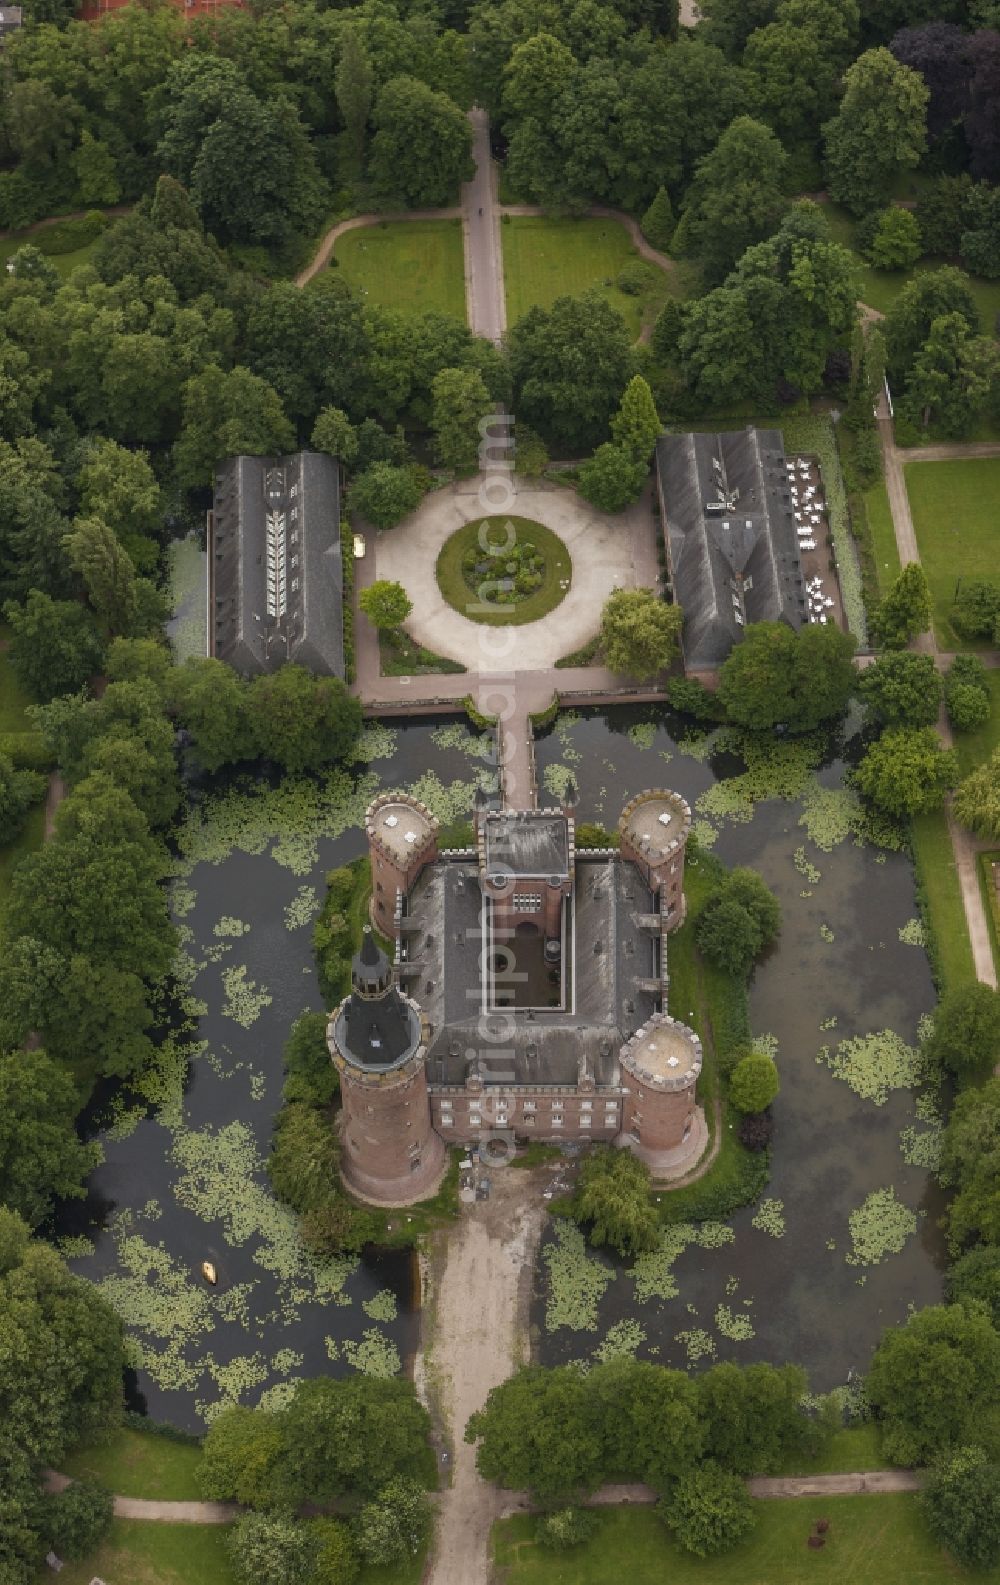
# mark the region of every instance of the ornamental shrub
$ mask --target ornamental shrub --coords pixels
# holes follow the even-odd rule
[[[730,1082],[730,1098],[734,1106],[743,1113],[764,1113],[778,1094],[779,1082],[776,1065],[770,1057],[763,1053],[753,1052],[742,1059],[734,1069]]]
[[[709,1460],[679,1479],[671,1492],[657,1504],[657,1512],[685,1550],[704,1557],[731,1550],[753,1527],[756,1521],[756,1511],[744,1481]]]
[[[539,1545],[548,1550],[561,1551],[580,1545],[592,1536],[598,1525],[598,1519],[593,1510],[576,1507],[567,1507],[541,1517],[536,1527],[535,1538]]]

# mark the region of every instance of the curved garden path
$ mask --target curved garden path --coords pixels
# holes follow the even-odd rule
[[[462,186],[460,207],[369,213],[339,221],[324,234],[309,264],[296,276],[296,285],[303,288],[328,264],[338,239],[349,231],[386,223],[451,219],[462,220],[467,322],[474,333],[498,344],[507,328],[502,245],[500,223],[504,217],[541,218],[547,211],[535,205],[500,205],[496,167],[490,152],[488,116],[484,110],[474,106],[468,117],[473,133],[474,177]],[[672,277],[676,268],[673,260],[648,244],[633,216],[607,206],[593,205],[584,212],[588,217],[612,219],[624,227],[640,256]],[[644,327],[639,340],[647,341],[652,327]]]

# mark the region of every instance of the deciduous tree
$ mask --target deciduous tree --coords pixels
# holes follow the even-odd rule
[[[662,601],[649,589],[616,590],[606,601],[602,612],[601,639],[606,662],[609,668],[617,673],[645,679],[668,667],[678,652],[683,617],[680,608]]]
[[[730,1550],[753,1529],[758,1515],[744,1480],[708,1460],[698,1468],[682,1475],[670,1492],[657,1506],[657,1512],[685,1550],[703,1558]]]
[[[896,60],[887,48],[867,50],[846,70],[844,94],[837,114],[824,128],[827,181],[831,195],[858,216],[887,201],[895,178],[902,170],[915,168],[926,149],[926,119],[929,93],[921,75]]]
[[[357,739],[361,725],[361,707],[338,678],[315,676],[298,665],[284,665],[276,673],[255,679],[251,695],[251,721],[262,753],[293,774],[347,758]]]
[[[912,562],[903,567],[877,609],[874,624],[879,641],[886,649],[903,649],[912,638],[930,628],[931,622],[930,594],[925,573],[919,562]]]
[[[995,1407],[1000,1386],[1000,1336],[994,1331],[985,1310],[973,1305],[928,1306],[911,1315],[904,1324],[887,1329],[876,1349],[866,1381],[867,1394],[880,1413],[882,1424],[882,1451],[892,1464],[917,1465],[958,1447],[978,1441],[992,1453],[998,1444]]]
[[[373,584],[362,590],[359,599],[360,608],[377,629],[394,630],[402,626],[412,611],[412,602],[401,584],[387,580],[376,580]]]
[[[23,605],[11,601],[4,607],[4,614],[13,632],[9,658],[15,674],[23,687],[37,700],[44,701],[80,689],[101,666],[103,647],[92,616],[79,602],[54,600],[41,590],[32,590]]]
[[[481,444],[481,422],[494,409],[494,403],[480,373],[472,368],[448,368],[440,371],[434,378],[432,385],[432,423],[438,459],[443,466],[462,471],[472,470],[476,466]]]
[[[904,650],[885,653],[861,674],[858,687],[862,697],[877,720],[894,726],[923,727],[933,725],[937,720],[942,694],[942,681],[932,656]]]
[[[375,462],[354,478],[348,496],[349,509],[377,527],[385,529],[393,527],[418,505],[423,493],[412,470],[386,462]]]
[[[719,284],[749,246],[765,239],[777,229],[788,203],[784,190],[788,158],[772,130],[746,115],[731,122],[712,152],[699,162],[674,240],[674,250],[692,253],[702,264],[710,283]]]
[[[607,513],[618,513],[639,499],[648,474],[648,462],[636,459],[623,445],[605,442],[580,466],[578,481],[579,493],[601,511]]]
[[[932,1033],[923,1048],[927,1056],[960,1078],[986,1072],[1000,1063],[1000,992],[985,983],[976,982],[946,991],[935,1010]]]
[[[894,728],[888,731],[868,749],[855,770],[855,779],[859,790],[883,811],[897,818],[908,818],[941,805],[948,790],[957,780],[958,763],[955,751],[943,749],[934,728],[926,727],[919,729]]]
[[[954,812],[959,821],[977,834],[990,839],[1000,837],[1000,749],[996,749],[988,760],[969,774],[957,788],[954,801]]]
[[[385,84],[378,95],[373,119],[376,130],[371,146],[369,165],[370,177],[386,202],[409,207],[432,207],[455,202],[460,183],[470,180],[475,172],[471,154],[472,130],[463,112],[453,101],[410,76],[398,76]]]
[[[578,1220],[589,1225],[589,1240],[596,1246],[610,1245],[625,1257],[656,1248],[660,1240],[659,1221],[650,1199],[650,1172],[644,1163],[628,1151],[602,1147],[589,1152],[582,1165],[574,1201],[574,1213]]]

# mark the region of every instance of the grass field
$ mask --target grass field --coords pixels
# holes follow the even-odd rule
[[[984,726],[973,732],[954,732],[954,741],[959,757],[960,769],[963,776],[985,761],[1000,745],[1000,670],[989,670],[987,676],[992,702],[992,714]]]
[[[95,240],[74,251],[62,254],[47,255],[48,260],[63,280],[68,279],[73,270],[89,262],[96,246]],[[34,244],[33,234],[29,233],[16,238],[0,238],[0,265],[4,265],[22,246]]]
[[[880,594],[884,595],[900,572],[901,566],[885,482],[881,479],[864,493],[864,503],[872,540],[872,555]]]
[[[563,599],[572,577],[572,562],[566,546],[551,530],[534,521],[517,517],[498,519],[477,519],[464,525],[445,541],[437,559],[436,578],[442,595],[449,605],[472,620],[492,625],[521,625],[538,620],[557,606]],[[518,542],[530,541],[544,560],[543,581],[539,587],[516,604],[492,606],[490,584],[504,575],[501,556],[495,558],[496,569],[486,574],[486,597],[480,601],[466,579],[462,565],[465,554],[480,547],[480,530],[484,522],[497,523],[501,529],[512,523]],[[490,543],[502,543],[491,537]]]
[[[866,263],[860,254],[856,254],[861,277],[861,297],[864,302],[881,313],[887,313],[903,288],[917,273],[940,268],[949,261],[928,254],[907,270],[891,271],[875,270]],[[982,332],[989,335],[995,335],[997,315],[1000,311],[1000,281],[970,276],[970,289],[979,312]],[[827,203],[824,209],[834,239],[854,251],[855,223],[847,213],[836,205]]]
[[[652,286],[641,296],[631,296],[620,291],[614,282],[623,267],[639,258],[626,229],[617,221],[599,218],[563,219],[511,217],[501,224],[508,325],[512,325],[533,306],[549,307],[562,295],[578,296],[595,287],[623,315],[634,339],[638,337],[643,325],[651,321],[672,291],[681,292],[681,276],[670,277],[655,265],[649,265]]]
[[[805,1462],[800,1454],[791,1456],[777,1473],[786,1475],[853,1472],[885,1469],[887,1461],[881,1451],[881,1440],[878,1426],[873,1422],[866,1422],[836,1431],[829,1439],[818,1458]]]
[[[437,311],[466,322],[463,243],[459,220],[432,220],[380,224],[347,232],[337,241],[330,267],[337,268],[353,289],[363,292],[371,305],[408,314]]]
[[[931,592],[934,628],[939,646],[945,649],[974,648],[959,637],[948,619],[959,578],[997,578],[1000,568],[1000,532],[995,505],[1000,496],[1000,458],[976,458],[954,461],[908,463],[904,473],[922,563]]]
[[[918,877],[929,915],[936,946],[942,993],[973,981],[976,977],[958,877],[944,811],[936,810],[915,818],[912,824],[914,851]]]
[[[203,1496],[194,1476],[201,1459],[201,1447],[175,1441],[169,1438],[122,1427],[109,1441],[79,1449],[61,1462],[62,1473],[78,1478],[91,1476],[119,1495],[162,1500],[198,1500]]]
[[[951,1585],[962,1580],[998,1585],[1000,1570],[971,1574],[957,1567],[929,1536],[913,1494],[762,1501],[755,1533],[736,1549],[718,1558],[699,1559],[677,1548],[652,1510],[627,1508],[600,1513],[600,1530],[592,1541],[563,1555],[540,1550],[531,1539],[535,1520],[528,1515],[505,1520],[494,1527],[494,1544],[501,1585],[618,1585],[623,1578],[631,1585]],[[830,1521],[824,1548],[814,1551],[806,1547],[812,1524],[820,1517]]]
[[[235,1580],[225,1548],[226,1527],[115,1520],[108,1539],[83,1563],[67,1563],[58,1577],[61,1585],[89,1585],[95,1577],[111,1585],[234,1585]],[[38,1585],[55,1577],[44,1565],[36,1577]]]
[[[59,1575],[60,1585],[91,1585],[95,1577],[107,1585],[235,1585],[235,1577],[225,1548],[227,1527],[116,1520],[106,1542],[82,1563],[67,1563]],[[426,1559],[426,1547],[422,1548],[417,1556],[402,1565],[362,1568],[355,1585],[420,1585]],[[36,1576],[36,1585],[44,1585],[55,1576],[44,1566]]]

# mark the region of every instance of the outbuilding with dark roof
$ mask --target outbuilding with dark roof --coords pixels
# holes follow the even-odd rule
[[[217,470],[209,536],[211,653],[247,677],[272,672],[289,661],[320,674],[344,677],[343,600],[343,569],[340,527],[340,480],[337,460],[321,453],[304,452],[282,457],[236,456],[225,460]]]
[[[682,648],[686,671],[714,670],[723,663],[749,623],[783,620],[797,630],[807,618],[807,599],[781,432],[747,427],[744,431],[664,435],[657,444],[656,459],[661,513],[674,599],[684,612]]]

